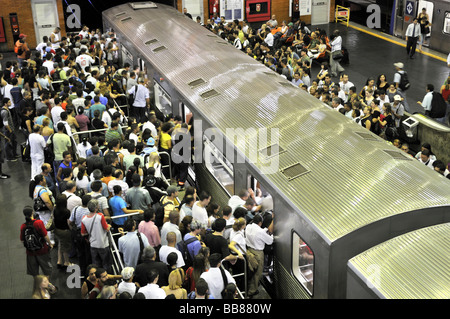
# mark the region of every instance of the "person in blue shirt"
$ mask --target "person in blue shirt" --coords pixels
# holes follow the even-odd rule
[[[122,187],[119,185],[115,185],[113,188],[114,193],[113,197],[109,199],[109,204],[112,210],[113,216],[119,216],[134,213],[138,213],[143,214],[143,210],[131,210],[127,208],[127,204],[125,200],[121,197],[122,191]],[[127,218],[128,217],[123,217],[125,218],[115,218],[113,219],[113,223],[118,226],[123,226]]]

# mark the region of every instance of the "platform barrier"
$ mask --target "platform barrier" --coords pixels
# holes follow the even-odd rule
[[[337,5],[336,7],[335,14],[335,21],[336,23],[339,22],[346,25],[347,27],[349,26],[350,8],[348,8],[341,6]]]

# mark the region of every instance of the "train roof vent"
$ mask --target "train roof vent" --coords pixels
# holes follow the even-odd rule
[[[220,95],[216,90],[212,89],[210,90],[209,90],[201,94],[200,93],[200,97],[204,100]]]
[[[156,42],[158,42],[158,40],[156,39],[152,39],[147,41],[146,40],[145,45],[147,45],[147,46]]]
[[[188,85],[192,88],[194,88],[203,84],[207,82],[201,78],[194,80],[188,83]]]
[[[168,49],[164,46],[160,46],[152,50],[154,53],[155,53],[166,50]]]
[[[292,165],[287,167],[280,170],[280,172],[284,174],[288,179],[290,181],[296,178],[309,172],[311,172],[309,170],[299,163],[296,163]]]
[[[263,71],[264,74],[271,76],[275,76],[278,74],[272,71]]]
[[[121,16],[127,13],[125,12],[122,12],[118,13],[114,16],[117,17]]]
[[[373,135],[369,133],[361,132],[355,132],[355,134],[356,134],[362,138],[366,140],[375,141],[379,140]]]
[[[129,16],[127,17],[126,17],[120,20],[123,22],[127,21],[132,19],[133,18]]]
[[[207,34],[206,36],[208,37],[215,38],[218,36],[214,34]]]
[[[259,150],[260,154],[268,158],[278,155],[285,152],[285,149],[278,144],[276,143],[264,148]]]
[[[134,9],[134,10],[145,9],[153,8],[157,8],[157,6],[154,2],[150,2],[149,1],[145,2],[133,2],[129,3],[130,7]]]
[[[407,156],[402,152],[395,151],[389,150],[384,150],[384,152],[391,156],[393,158],[399,160],[412,160],[412,158]]]
[[[286,81],[281,81],[277,83],[281,84],[279,85],[285,86],[289,86],[289,87],[294,85],[290,82]]]
[[[226,45],[230,44],[228,42],[220,41],[216,41],[218,44]]]

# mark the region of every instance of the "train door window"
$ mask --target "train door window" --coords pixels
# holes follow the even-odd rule
[[[449,12],[445,12],[444,20],[443,33],[448,34],[450,34],[450,10]]]
[[[164,116],[166,116],[172,113],[172,103],[170,95],[162,88],[156,80],[154,80],[154,89],[155,103],[157,108],[162,112]]]
[[[223,188],[227,191],[230,196],[235,195],[234,188],[234,170],[233,166],[226,158],[223,154],[211,141],[208,137],[204,135],[204,162],[206,167]]]
[[[308,292],[311,296],[313,293],[314,266],[314,253],[297,233],[293,232],[292,243],[292,270],[294,275],[304,287]]]
[[[147,71],[146,67],[145,62],[143,59],[139,58],[138,59],[138,63],[139,71],[142,72],[143,72],[145,78],[147,78]]]
[[[268,210],[272,210],[273,208],[272,198],[271,196],[260,183],[256,178],[249,174],[248,177],[247,182],[248,188],[252,190],[254,194],[253,198],[256,206],[263,205],[263,209]]]
[[[133,62],[134,60],[133,56],[129,50],[122,44],[121,47],[122,58],[122,62],[123,64],[128,63],[132,66],[133,66]]]

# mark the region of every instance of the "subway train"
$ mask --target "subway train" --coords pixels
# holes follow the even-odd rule
[[[404,39],[407,26],[412,22],[412,18],[417,17],[421,13],[424,8],[429,16],[429,20],[431,24],[429,31],[426,36],[425,45],[429,48],[446,54],[450,52],[450,19],[449,0],[443,0],[425,1],[423,0],[399,0],[394,2],[395,6],[394,25],[393,24],[394,35]]]
[[[402,236],[450,222],[450,181],[334,110],[239,50],[170,6],[145,2],[119,5],[103,12],[104,30],[112,30],[117,36],[120,62],[139,66],[145,73],[151,93],[151,106],[159,116],[176,115],[193,124],[193,155],[189,170],[188,183],[211,193],[213,201],[224,208],[231,196],[239,194],[240,190],[258,187],[271,203],[274,219],[273,272],[264,283],[275,299],[292,299],[393,298],[389,291],[396,291],[395,298],[409,298],[414,297],[400,281],[390,281],[396,270],[389,262],[422,266],[421,255],[394,254],[378,263],[378,280],[371,280],[371,268],[363,263],[365,254],[377,262],[375,254],[378,248],[391,250],[397,237],[406,248],[415,243]],[[434,259],[435,275],[444,275],[428,285],[447,283],[447,289],[441,296],[449,299],[448,274],[448,251],[440,250],[444,257]],[[436,298],[432,293],[422,292],[420,298]],[[425,231],[420,243],[428,239]]]

